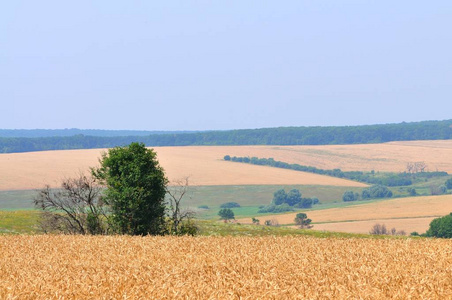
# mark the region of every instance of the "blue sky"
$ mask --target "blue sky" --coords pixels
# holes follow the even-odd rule
[[[164,130],[197,130],[299,126],[371,124],[450,119],[452,115],[452,1],[181,1],[16,1],[3,1],[0,5],[0,95],[1,103],[0,128],[74,128]]]

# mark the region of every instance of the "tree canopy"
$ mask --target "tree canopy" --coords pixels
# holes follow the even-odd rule
[[[116,147],[108,150],[108,152],[103,154],[100,160],[100,167],[96,168],[92,170],[94,176],[103,183],[106,187],[104,200],[111,208],[112,213],[110,219],[113,228],[119,233],[137,235],[156,235],[165,233],[165,199],[167,180],[165,176],[164,171],[157,160],[155,152],[151,149],[147,149],[143,143],[133,143],[124,147]]]
[[[438,218],[437,218],[431,221],[428,231],[426,232],[426,236],[432,237],[447,238],[452,238],[452,213],[449,213],[451,214]]]
[[[138,141],[150,146],[176,146],[199,145],[312,145],[377,143],[393,141],[420,140],[429,140],[452,139],[452,119],[442,121],[429,121],[406,123],[358,126],[300,127],[288,127],[219,131],[164,133],[145,135],[141,136],[133,132],[127,133],[123,136],[107,136],[112,133],[107,132],[102,136],[93,136],[93,133],[85,132],[71,136],[46,136],[34,134],[32,138],[22,136],[31,136],[22,134],[13,136],[11,132],[0,131],[0,153],[5,153],[50,150],[109,148]]]

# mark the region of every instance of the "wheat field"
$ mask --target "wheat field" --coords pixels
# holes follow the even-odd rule
[[[432,239],[353,239],[298,237],[189,237],[65,236],[38,235],[34,236],[0,236],[0,299],[7,299],[320,299],[343,299],[347,298],[364,299],[444,299],[452,296],[452,241]]]
[[[349,186],[358,187],[365,186],[364,184],[347,180],[315,174],[248,164],[228,162],[223,160],[224,155],[233,151],[227,147],[203,147],[158,147],[154,148],[157,153],[158,158],[171,182],[184,177],[190,177],[190,184],[198,186],[219,185],[288,185],[292,184],[313,185]],[[92,149],[88,150],[73,150],[4,154],[0,154],[0,190],[37,189],[47,184],[57,188],[62,178],[75,176],[81,171],[87,171],[91,167],[98,166],[98,159],[105,150],[99,149]]]
[[[192,185],[248,185],[283,184],[353,186],[364,186],[363,184],[326,176],[267,167],[222,161],[224,155],[268,158],[272,157],[276,160],[327,169],[339,168],[345,171],[355,170],[368,171],[405,171],[407,163],[425,161],[428,170],[433,171],[438,170],[452,172],[452,140],[444,141],[425,141],[395,142],[380,144],[311,146],[200,146],[178,147],[155,147],[159,160],[166,171],[170,180],[176,180],[190,175]],[[98,164],[98,159],[104,150],[100,149],[83,150],[47,151],[26,153],[0,154],[0,190],[30,189],[39,188],[46,184],[56,187],[63,177],[72,176]]]
[[[379,219],[362,221],[340,222],[335,222],[320,224],[315,224],[315,230],[326,231],[340,232],[351,233],[369,233],[372,227],[376,224],[384,224],[388,230],[394,228],[399,231],[403,229],[408,236],[412,232],[425,233],[428,228],[430,223],[436,217],[419,217],[417,218],[411,218],[389,219]]]

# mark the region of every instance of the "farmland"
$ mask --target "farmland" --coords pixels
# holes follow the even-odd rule
[[[314,229],[323,230],[340,231],[362,233],[368,233],[371,227],[376,223],[383,223],[393,227],[399,230],[404,230],[408,233],[414,231],[425,232],[428,228],[429,222],[435,217],[439,217],[447,214],[452,211],[452,195],[445,195],[441,196],[436,196],[403,198],[371,202],[373,203],[360,202],[361,204],[345,207],[307,211],[308,215],[314,222],[320,224],[314,224]],[[271,216],[271,219],[277,220],[279,224],[293,224],[296,213],[288,213],[290,214],[275,215]],[[250,219],[241,219],[240,222],[250,222]]]
[[[230,163],[222,160],[223,156],[230,151],[229,147],[164,147],[155,149],[160,163],[164,168],[170,180],[176,180],[182,177],[189,176],[192,185],[200,186],[221,185],[241,185],[296,184],[313,185],[311,184],[338,186],[365,186],[364,184],[337,178],[308,173],[298,172],[290,170],[280,170],[268,167],[237,164]],[[103,150],[82,150],[50,151],[0,155],[0,190],[18,190],[39,188],[46,184],[56,187],[62,177],[75,175],[81,171],[86,171],[91,167],[96,166]]]
[[[178,147],[158,147],[154,148],[162,165],[165,169],[170,180],[175,180],[186,176],[190,176],[191,185],[201,186],[224,185],[275,185],[282,184],[348,186],[365,186],[362,184],[331,177],[266,167],[227,162],[222,160],[223,155],[268,157],[272,157],[277,160],[328,169],[340,168],[345,171],[359,170],[366,171],[391,171],[398,172],[405,171],[407,163],[423,161],[431,171],[440,170],[452,173],[452,141],[413,141],[411,142],[394,142],[382,144],[349,145],[305,146],[200,146]],[[18,190],[38,188],[47,183],[55,187],[63,176],[72,176],[80,171],[86,171],[89,167],[96,166],[103,150],[99,149],[83,150],[49,151],[0,155],[0,190]]]
[[[403,239],[354,239],[295,237],[148,237],[44,236],[0,236],[0,282],[0,298],[33,298],[37,299],[60,298],[107,298],[112,299],[135,298],[166,299],[173,298],[234,299],[279,298],[360,298],[369,299],[398,298],[447,298],[452,292],[450,281],[452,274],[452,242],[447,240]]]
[[[275,191],[282,188],[289,190],[293,188],[299,189],[305,197],[318,197],[322,204],[314,207],[320,211],[310,211],[309,216],[316,224],[316,229],[368,233],[370,223],[379,221],[390,226],[392,221],[397,229],[424,231],[432,217],[444,215],[451,211],[448,206],[424,206],[422,198],[412,198],[417,200],[396,199],[386,203],[400,203],[402,210],[413,213],[400,216],[393,209],[382,215],[387,210],[378,207],[380,214],[370,215],[375,203],[362,202],[354,203],[342,203],[341,198],[346,189],[358,192],[367,185],[362,183],[326,176],[283,169],[223,161],[224,155],[243,156],[272,157],[277,160],[329,169],[340,168],[345,171],[349,170],[404,171],[407,163],[423,161],[431,171],[439,170],[452,172],[452,141],[413,141],[379,144],[351,145],[301,146],[199,146],[177,147],[155,147],[159,160],[171,181],[186,176],[190,178],[191,191],[184,204],[197,211],[198,217],[216,219],[220,204],[231,201],[238,202],[243,206],[234,210],[236,217],[241,218],[253,216],[263,219],[271,218],[257,213],[259,206],[269,204]],[[62,178],[74,176],[79,172],[86,171],[92,166],[96,166],[103,149],[48,151],[0,155],[0,209],[32,209],[31,199],[36,195],[32,189],[41,188],[45,183],[57,188]],[[440,177],[438,181],[421,182],[415,188],[420,195],[428,195],[431,186],[443,184],[445,179]],[[275,216],[283,224],[293,224],[293,215]],[[327,213],[335,214],[341,218],[328,218]],[[394,195],[400,195],[399,189],[393,189]],[[208,210],[197,208],[201,205],[210,207]],[[418,207],[427,214],[417,214]],[[359,208],[356,214],[351,213]],[[432,212],[433,207],[439,208]]]

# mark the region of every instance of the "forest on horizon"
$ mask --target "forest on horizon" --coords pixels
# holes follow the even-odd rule
[[[193,132],[183,131],[178,132],[111,130],[83,130],[77,129],[55,130],[10,130],[0,129],[0,153],[9,153],[54,150],[83,149],[108,148],[126,145],[132,142],[140,142],[148,146],[174,146],[213,145],[323,145],[346,144],[362,144],[417,140],[443,140],[452,139],[452,119],[440,121],[427,121],[406,123],[352,126],[304,127],[287,127],[217,131],[197,131]],[[70,135],[71,131],[77,134]]]

